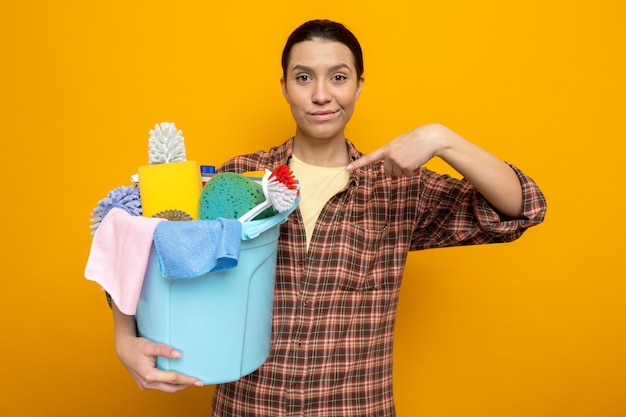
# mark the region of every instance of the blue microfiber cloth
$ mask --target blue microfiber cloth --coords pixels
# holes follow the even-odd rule
[[[237,266],[240,251],[241,239],[241,223],[236,220],[219,218],[215,220],[179,221],[167,221],[159,223],[154,234],[154,243],[157,254],[162,275],[167,278],[191,278],[210,272],[232,268]]]

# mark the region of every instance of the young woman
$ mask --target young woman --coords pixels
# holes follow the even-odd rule
[[[434,124],[418,127],[365,156],[343,135],[364,84],[362,51],[356,37],[342,25],[331,21],[309,21],[291,33],[283,52],[282,91],[297,124],[295,136],[272,150],[236,157],[220,167],[220,171],[256,171],[288,163],[301,184],[302,202],[282,227],[279,243],[271,354],[263,367],[236,382],[217,386],[213,402],[213,416],[391,416],[395,415],[392,391],[392,348],[395,317],[401,279],[408,251],[430,248],[514,241],[528,228],[544,220],[546,201],[535,183],[522,172],[471,143],[444,126]],[[133,318],[120,313],[114,305],[116,344],[119,357],[140,386],[173,392],[201,382],[191,377],[155,369],[155,356],[180,357],[180,353],[167,346],[152,343],[137,337]],[[463,181],[429,171],[421,165],[435,157],[441,158],[463,175]]]

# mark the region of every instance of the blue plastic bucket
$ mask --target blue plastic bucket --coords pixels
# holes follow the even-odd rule
[[[151,253],[136,313],[137,326],[140,335],[152,341],[169,345],[182,352],[182,359],[157,358],[158,369],[178,372],[198,378],[205,384],[232,382],[258,369],[269,356],[279,227],[298,205],[299,199],[288,211],[265,219],[242,223],[242,239],[238,266],[232,269],[208,273],[194,278],[169,279],[162,276],[154,246]]]

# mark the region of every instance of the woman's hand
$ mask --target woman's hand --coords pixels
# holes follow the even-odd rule
[[[393,176],[411,176],[416,174],[420,167],[434,157],[439,155],[448,145],[455,133],[444,126],[436,124],[428,124],[414,129],[399,136],[385,145],[355,161],[346,167],[350,171],[379,161],[383,162],[386,173]]]
[[[416,174],[421,166],[435,156],[439,157],[451,166],[467,180],[501,213],[512,218],[518,218],[522,213],[522,194],[521,185],[514,171],[503,161],[479,147],[466,140],[451,130],[444,126],[436,124],[430,124],[416,128],[400,136],[378,149],[349,164],[346,169],[351,171],[375,162],[382,161],[387,174],[395,176],[411,176]]]
[[[151,342],[144,338],[136,337],[136,326],[134,317],[123,314],[113,305],[115,328],[115,346],[118,357],[141,389],[155,389],[165,392],[174,393],[192,386],[202,386],[202,381],[179,373],[160,370],[156,368],[156,358],[160,356],[172,359],[177,359],[181,357],[181,353],[166,345]]]

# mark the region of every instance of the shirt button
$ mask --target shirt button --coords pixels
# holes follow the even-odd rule
[[[305,262],[303,259],[300,259],[298,262],[299,265],[302,266],[306,263]]]
[[[310,303],[310,301],[308,300],[304,300],[303,303],[304,307],[309,307]]]
[[[298,383],[294,383],[293,386],[294,389],[298,389],[300,388],[300,384]]]

